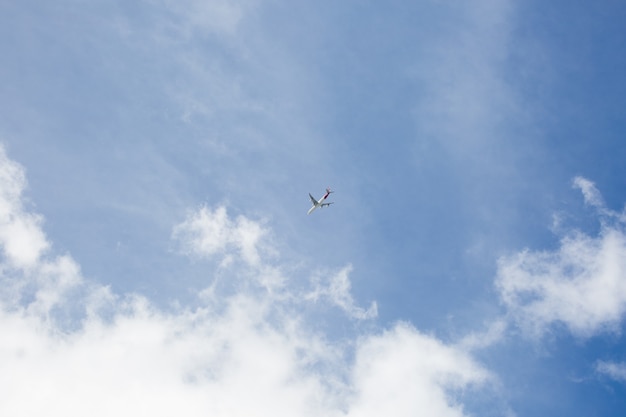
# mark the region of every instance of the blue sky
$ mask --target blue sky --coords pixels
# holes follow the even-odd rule
[[[0,348],[1,415],[207,415],[338,416],[401,415],[457,416],[622,415],[626,409],[626,352],[623,334],[626,311],[626,145],[622,136],[626,126],[626,7],[620,2],[478,0],[473,2],[450,1],[334,2],[228,0],[28,1],[0,3],[0,249]],[[309,192],[319,197],[329,185],[335,205],[307,216]]]

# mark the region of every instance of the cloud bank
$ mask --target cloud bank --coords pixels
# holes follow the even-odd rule
[[[22,167],[9,159],[0,147],[0,241],[2,252],[0,299],[0,366],[1,414],[15,416],[133,415],[290,416],[332,416],[397,415],[464,416],[465,412],[459,390],[482,386],[490,380],[490,374],[468,354],[402,322],[382,331],[365,333],[355,338],[334,341],[317,330],[298,311],[309,300],[290,290],[284,276],[280,285],[237,286],[237,290],[222,294],[217,286],[212,297],[203,297],[201,307],[161,309],[139,294],[114,294],[108,287],[86,279],[70,255],[56,255],[42,230],[42,218],[24,208],[25,175]],[[224,208],[204,208],[194,211],[172,232],[182,251],[195,256],[221,257],[217,271],[240,283],[266,273],[268,268],[282,277],[282,269],[275,265],[276,253],[268,255],[268,229],[243,215],[233,220]],[[328,280],[316,284],[313,291],[337,304],[350,316],[373,316],[372,310],[359,309],[350,295],[347,267]]]

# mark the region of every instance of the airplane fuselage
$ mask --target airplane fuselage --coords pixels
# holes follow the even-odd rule
[[[330,205],[331,203],[325,203],[325,201],[328,197],[332,191],[329,189],[327,189],[325,194],[318,200],[316,200],[310,193],[309,195],[313,205],[309,210],[307,213],[307,215],[312,213],[316,208]]]

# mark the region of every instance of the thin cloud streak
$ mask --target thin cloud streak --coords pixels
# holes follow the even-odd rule
[[[361,320],[375,318],[378,313],[377,303],[374,301],[367,310],[356,305],[350,291],[351,285],[349,275],[352,270],[352,265],[347,266],[334,274],[323,273],[318,276],[314,276],[313,281],[315,289],[305,295],[305,299],[316,301],[321,298],[326,298],[333,304],[339,307],[347,313],[350,317]],[[324,284],[326,276],[328,282]]]
[[[626,363],[622,362],[598,361],[595,368],[597,373],[605,375],[617,381],[622,383],[626,383]]]

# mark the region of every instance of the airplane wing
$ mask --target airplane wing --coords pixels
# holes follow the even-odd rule
[[[309,193],[310,198],[312,202],[314,205],[318,205],[320,203]]]

